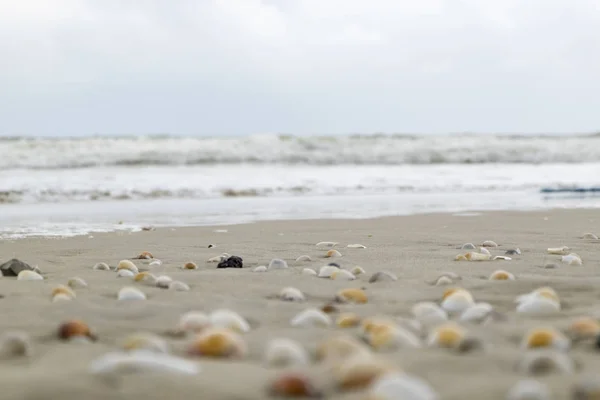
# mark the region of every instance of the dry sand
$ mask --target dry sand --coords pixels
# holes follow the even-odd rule
[[[517,343],[527,328],[540,323],[563,328],[574,316],[600,313],[600,243],[579,238],[587,231],[599,233],[600,213],[595,210],[559,210],[539,212],[489,212],[477,216],[427,215],[360,220],[279,221],[220,227],[162,228],[152,232],[96,234],[92,236],[58,239],[37,238],[0,242],[0,261],[16,257],[43,269],[46,281],[20,281],[6,277],[0,279],[0,311],[2,319],[0,332],[17,329],[32,334],[35,354],[29,359],[0,360],[0,386],[3,399],[162,399],[166,398],[225,399],[265,399],[265,383],[278,371],[264,367],[261,357],[268,339],[279,337],[295,338],[313,352],[317,342],[341,329],[291,328],[289,320],[298,312],[310,306],[320,307],[342,287],[366,287],[371,300],[365,305],[345,305],[340,308],[366,316],[381,314],[408,317],[410,308],[416,301],[429,300],[438,301],[444,289],[426,283],[445,271],[454,271],[463,277],[461,285],[473,292],[477,301],[487,301],[509,316],[509,320],[485,326],[469,326],[475,334],[482,335],[491,346],[487,351],[461,355],[438,349],[400,350],[385,355],[404,369],[426,380],[446,399],[504,399],[508,388],[521,377],[513,368],[521,353]],[[250,320],[255,328],[246,335],[250,356],[240,362],[199,360],[202,370],[196,377],[132,375],[118,383],[109,384],[85,372],[92,359],[116,348],[116,343],[127,334],[145,330],[160,334],[174,327],[182,313],[191,310],[211,311],[217,308],[232,308]],[[117,278],[115,272],[95,271],[90,268],[99,261],[115,266],[121,259],[132,257],[147,249],[165,263],[154,270],[190,284],[191,292],[176,292],[140,285],[149,300],[140,302],[118,302],[115,295],[122,286],[131,284],[131,278]],[[564,302],[564,310],[556,316],[535,319],[515,314],[514,297],[544,285],[554,286]],[[351,283],[300,275],[304,267],[318,268],[330,261],[322,258],[325,252],[315,248],[318,241],[337,241],[343,257],[335,260],[345,267],[360,265],[368,272]],[[466,242],[480,243],[486,240],[495,240],[501,248],[492,250],[493,255],[518,246],[523,254],[507,262],[454,262],[459,246]],[[96,331],[100,341],[92,344],[61,343],[53,336],[60,322],[73,317],[85,319]],[[77,298],[71,302],[51,303],[50,289],[76,275],[86,280],[90,288],[77,290]],[[584,259],[584,265],[545,269],[540,267],[560,258],[546,254],[546,248],[568,245]],[[570,351],[582,365],[582,371],[600,371],[600,354],[588,343]],[[549,384],[557,399],[566,399],[576,377],[554,375],[541,379]],[[223,252],[243,257],[245,269],[220,269],[204,261]],[[295,286],[306,293],[308,300],[303,305],[267,298],[286,286]],[[253,274],[252,267],[266,265],[273,257],[287,260],[291,268]],[[516,282],[489,282],[485,278],[499,267],[517,275]],[[396,282],[367,283],[372,272],[388,270],[399,276]],[[359,399],[359,394],[328,393],[327,399]],[[173,353],[180,354],[185,341],[169,338]],[[184,271],[177,268],[189,260],[199,264],[200,270]],[[316,366],[308,371],[324,384],[329,380]],[[308,253],[314,261],[295,263],[295,258]],[[345,248],[348,243],[363,243],[367,249]],[[228,233],[214,233],[215,229],[227,229]],[[217,248],[206,248],[212,242]]]

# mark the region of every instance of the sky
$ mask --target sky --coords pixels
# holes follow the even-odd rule
[[[461,132],[502,133],[583,133],[600,131],[600,0],[169,0],[0,0],[0,135],[75,136],[94,134],[125,134],[244,135],[258,133],[321,134],[366,133],[438,133]]]

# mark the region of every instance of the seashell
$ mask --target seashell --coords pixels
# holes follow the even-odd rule
[[[72,340],[73,338],[82,337],[92,340],[97,340],[95,335],[90,328],[86,323],[80,320],[71,320],[61,324],[58,329],[58,337],[63,340]]]
[[[359,354],[367,355],[371,353],[366,345],[358,341],[354,337],[343,335],[339,335],[326,339],[318,344],[316,351],[316,358],[317,360],[331,363],[332,362],[342,361]]]
[[[136,282],[142,282],[155,286],[157,281],[157,280],[156,276],[155,276],[149,272],[145,271],[146,272],[142,272],[135,275],[133,280]]]
[[[403,373],[390,373],[382,376],[373,383],[369,391],[370,398],[380,400],[396,400],[400,399],[411,400],[439,400],[440,396],[427,382],[419,378]]]
[[[155,259],[149,263],[149,267],[157,267],[162,265],[162,261],[157,259]]]
[[[389,272],[385,271],[380,271],[375,273],[374,273],[369,280],[369,283],[373,283],[383,281],[396,281],[398,280],[397,276]]]
[[[443,275],[445,276],[440,276],[435,282],[435,286],[441,286],[453,284],[454,282],[452,279],[447,276]]]
[[[448,312],[462,312],[466,309],[470,307],[474,304],[474,300],[472,296],[469,292],[464,289],[460,288],[450,288],[445,291],[442,297],[441,307]]]
[[[180,291],[190,291],[190,286],[183,282],[179,281],[172,281],[168,284],[168,288],[169,290]]]
[[[339,269],[338,268],[335,272],[334,270],[330,276],[330,279],[335,280],[347,280],[345,281],[355,280],[356,278],[350,271]]]
[[[396,324],[394,320],[388,317],[382,316],[373,316],[375,317],[370,317],[363,320],[361,324],[361,332],[363,336],[367,335],[372,331],[390,325],[395,326]]]
[[[567,255],[570,251],[571,250],[570,248],[566,246],[561,246],[563,247],[552,248],[548,248],[547,250],[548,254],[559,255]]]
[[[220,255],[215,257],[210,258],[206,261],[209,263],[219,263],[224,260],[230,257],[231,256],[227,253],[224,253]]]
[[[254,271],[252,272],[267,272],[267,267],[265,266],[258,266],[252,270]]]
[[[427,327],[437,325],[446,322],[448,319],[448,315],[446,311],[436,304],[432,302],[420,302],[411,307],[411,312],[418,322]]]
[[[507,261],[511,261],[512,259],[512,258],[505,256],[495,256],[491,259],[494,261],[498,260]]]
[[[466,250],[475,250],[476,248],[476,246],[472,243],[466,243],[461,246],[461,249]]]
[[[552,328],[535,328],[528,332],[522,341],[521,346],[524,349],[553,348],[557,350],[565,351],[569,349],[571,344],[568,338],[558,331]]]
[[[337,327],[344,328],[348,328],[358,326],[360,323],[361,319],[357,314],[351,313],[343,313],[338,316],[335,322]]]
[[[367,387],[377,380],[377,379],[386,374],[397,371],[396,367],[384,361],[371,356],[367,356],[362,352],[346,359],[345,362],[339,364],[334,370],[334,379],[339,389],[344,391],[351,390],[359,390]]]
[[[364,269],[359,266],[354,266],[350,271],[353,275],[357,276],[358,275],[365,274],[366,272]]]
[[[547,386],[539,381],[530,379],[518,381],[509,391],[507,395],[507,400],[551,400],[550,392]]]
[[[308,262],[312,261],[312,258],[310,256],[306,255],[301,255],[303,256],[300,256],[294,261],[299,262]]]
[[[161,276],[156,277],[155,285],[160,288],[169,288],[172,282],[173,281],[171,277],[165,275],[161,275]]]
[[[117,267],[117,271],[122,270],[127,270],[131,271],[134,275],[138,273],[139,273],[139,269],[137,267],[132,261],[128,260],[121,260],[118,265]]]
[[[0,338],[0,357],[10,357],[23,356],[28,357],[33,354],[33,345],[30,337],[28,333],[17,331],[10,331],[3,334]]]
[[[525,313],[535,315],[546,315],[555,313],[561,311],[560,299],[554,290],[549,287],[543,287],[537,289],[534,291],[525,295],[518,296],[515,302],[518,303],[516,311],[520,313]]]
[[[30,281],[37,281],[44,280],[44,278],[39,274],[38,273],[31,270],[21,270],[17,276],[17,280]]]
[[[481,246],[486,247],[498,247],[498,244],[495,242],[491,240],[487,240],[483,242]]]
[[[592,240],[598,240],[598,236],[592,233],[585,233],[582,237],[583,239]]]
[[[504,270],[496,270],[490,275],[489,280],[515,280],[515,276],[511,273]]]
[[[491,259],[491,255],[489,254],[480,253],[474,252],[469,252],[464,255],[467,261],[488,261]]]
[[[247,351],[246,345],[243,339],[240,335],[229,329],[211,328],[196,336],[187,348],[187,354],[191,356],[202,356],[222,358],[240,358],[245,356]]]
[[[567,332],[573,340],[580,340],[593,339],[597,337],[600,333],[600,323],[596,319],[589,317],[580,317],[573,321],[568,328]]]
[[[540,375],[552,373],[571,374],[575,372],[576,368],[574,361],[565,352],[548,349],[525,352],[517,364],[517,369],[520,373],[528,375]]]
[[[135,258],[140,259],[153,259],[154,257],[151,253],[147,251],[144,251]]]
[[[187,332],[193,332],[197,333],[202,331],[207,328],[212,324],[208,315],[202,312],[196,311],[190,311],[185,313],[180,317],[178,325],[178,329]]]
[[[521,250],[518,248],[514,249],[510,249],[505,252],[505,255],[521,255]]]
[[[198,266],[193,262],[188,262],[183,265],[183,269],[190,270],[194,270],[198,269]]]
[[[146,296],[142,291],[137,288],[129,286],[127,286],[120,289],[117,296],[118,300],[146,300]]]
[[[272,259],[269,264],[268,269],[283,269],[288,268],[288,265],[286,261],[281,259]]]
[[[322,394],[318,391],[309,379],[305,376],[296,372],[287,372],[279,376],[269,383],[268,390],[268,395],[287,398],[322,398]]]
[[[316,244],[316,247],[323,247],[330,248],[334,247],[339,243],[337,242],[320,242]]]
[[[479,253],[484,254],[490,256],[491,256],[491,255],[490,251],[486,248],[484,247],[480,247],[480,249]]]
[[[220,328],[224,328],[229,329],[235,332],[241,333],[245,333],[250,331],[250,326],[246,319],[237,313],[233,311],[226,309],[220,309],[212,312],[209,316],[210,322],[213,327]]]
[[[330,316],[322,311],[315,308],[308,308],[296,315],[290,322],[291,326],[298,327],[326,327],[332,324],[332,321]]]
[[[339,270],[339,268],[338,267],[327,265],[329,266],[324,266],[319,269],[318,277],[323,278],[330,278],[333,273]]]
[[[600,385],[598,377],[589,375],[579,379],[572,387],[572,400],[596,400],[600,399]]]
[[[134,277],[136,274],[132,271],[125,269],[118,270],[117,277]]]
[[[285,339],[273,339],[268,343],[264,358],[267,365],[274,367],[303,366],[310,364],[310,359],[307,351],[297,342],[289,339]]]
[[[304,268],[302,271],[302,275],[315,276],[317,276],[317,272],[315,270],[308,268]]]
[[[72,288],[87,288],[88,286],[86,282],[82,278],[76,277],[72,277],[74,278],[70,278],[67,282],[67,285]]]
[[[139,350],[127,353],[115,352],[108,353],[92,361],[89,367],[89,372],[93,374],[114,374],[152,372],[189,375],[193,375],[198,373],[199,367],[194,363],[179,357],[145,350]]]
[[[331,249],[333,250],[329,250],[326,254],[326,257],[331,258],[335,258],[342,257],[342,255],[339,251],[335,250]]]
[[[365,246],[361,244],[348,244],[347,247],[349,248],[353,248],[366,249],[366,246]]]
[[[67,296],[71,298],[75,298],[76,296],[75,292],[69,287],[64,285],[58,285],[52,289],[51,296],[53,297],[59,294],[61,294]]]
[[[456,323],[452,322],[448,322],[434,328],[430,333],[427,340],[427,346],[454,349],[458,349],[461,344],[466,337],[467,331]]]
[[[466,258],[466,254],[459,254],[455,256],[454,260],[457,261],[468,261],[467,256]]]
[[[322,311],[327,314],[330,314],[339,312],[339,309],[332,304],[327,304],[322,307],[321,306],[321,311]]]
[[[52,302],[54,303],[56,302],[69,301],[73,300],[73,297],[63,293],[59,293],[53,296],[52,297]]]
[[[298,289],[291,287],[287,287],[283,289],[282,289],[279,295],[279,299],[286,301],[292,301],[301,302],[305,301],[305,297],[303,293]]]
[[[489,303],[485,303],[477,303],[463,311],[459,319],[459,320],[463,322],[480,323],[487,319],[490,314],[493,311],[493,307]]]
[[[349,303],[364,304],[368,302],[368,298],[364,290],[356,288],[346,288],[348,289],[343,289],[337,292],[335,299],[336,301],[344,303]]]
[[[109,271],[112,269],[105,263],[102,262],[98,263],[93,266],[93,270],[102,270]]]
[[[370,329],[366,335],[367,343],[374,349],[378,351],[393,350],[400,348],[420,348],[422,345],[420,340],[416,335],[409,331],[394,324],[381,324]]]
[[[569,254],[561,257],[561,261],[569,265],[575,265],[579,266],[582,265],[582,261],[580,257],[576,254],[575,253],[571,253]]]
[[[166,341],[160,337],[156,335],[148,333],[137,333],[127,337],[120,343],[120,347],[126,351],[145,350],[151,351],[159,353],[168,353],[168,346]]]

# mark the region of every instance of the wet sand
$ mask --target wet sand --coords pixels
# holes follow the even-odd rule
[[[312,352],[319,340],[340,332],[356,334],[355,329],[325,328],[291,328],[289,319],[305,308],[323,306],[342,287],[367,287],[369,304],[339,306],[365,317],[382,314],[409,318],[411,305],[422,300],[438,301],[445,288],[427,283],[448,270],[463,276],[460,285],[471,291],[477,301],[489,302],[509,320],[484,326],[465,325],[489,344],[487,351],[460,355],[440,349],[399,350],[382,354],[403,369],[428,381],[444,399],[504,399],[509,387],[522,377],[513,369],[520,356],[519,340],[528,328],[541,324],[562,328],[576,316],[600,314],[600,242],[580,239],[585,232],[600,233],[598,210],[557,210],[537,212],[488,212],[473,216],[442,214],[357,220],[280,221],[230,226],[186,228],[161,228],[150,232],[101,234],[63,239],[34,238],[0,242],[0,262],[14,257],[41,268],[45,281],[20,281],[7,277],[0,279],[0,312],[2,316],[0,332],[23,330],[33,337],[34,353],[30,358],[0,359],[0,385],[3,399],[163,399],[169,397],[207,399],[266,399],[265,384],[279,371],[266,367],[261,359],[268,339],[284,337],[298,340]],[[175,327],[181,314],[191,310],[209,311],[219,308],[231,308],[250,320],[254,330],[244,335],[249,347],[249,355],[242,361],[218,361],[199,359],[201,370],[196,377],[184,377],[150,374],[130,375],[117,382],[107,382],[85,371],[94,358],[115,349],[119,340],[138,331],[162,334]],[[152,271],[190,284],[191,292],[176,292],[134,283],[148,295],[147,302],[117,302],[116,293],[121,287],[134,284],[130,278],[117,278],[115,272],[91,270],[94,263],[105,262],[112,266],[147,250],[164,263]],[[563,301],[563,311],[553,316],[536,318],[515,314],[514,297],[545,285],[553,286]],[[556,399],[567,398],[572,384],[581,373],[600,371],[600,354],[589,344],[578,345],[570,352],[582,366],[577,376],[550,375],[539,379],[550,386]],[[492,239],[501,246],[490,251],[497,256],[517,246],[523,251],[511,261],[476,262],[454,262],[459,246],[466,242],[480,243]],[[71,318],[85,319],[100,337],[94,344],[62,343],[53,336],[60,322]],[[368,273],[349,283],[301,275],[303,267],[317,268],[335,260],[343,267],[362,266]],[[51,288],[76,276],[85,279],[90,287],[76,290],[77,296],[72,302],[51,303]],[[583,266],[562,265],[556,269],[543,269],[544,264],[560,261],[560,257],[546,254],[547,247],[569,246],[585,260]],[[306,369],[325,389],[330,399],[361,399],[362,392],[340,394],[327,387],[332,380],[317,366]],[[220,269],[205,260],[224,252],[243,257],[244,269]],[[297,287],[307,295],[306,303],[290,303],[269,297],[287,286]],[[323,258],[325,252],[314,245],[321,241],[336,241],[343,257],[333,260]],[[267,264],[273,258],[284,258],[291,268],[254,274],[251,268]],[[371,274],[385,269],[400,277],[396,282],[367,283]],[[516,275],[517,281],[491,282],[486,279],[495,269],[505,269]],[[183,354],[185,340],[168,337],[172,353]],[[189,261],[196,262],[201,269],[188,271],[177,268]],[[307,253],[314,261],[297,263],[293,260]],[[345,248],[350,243],[362,243],[367,249]]]

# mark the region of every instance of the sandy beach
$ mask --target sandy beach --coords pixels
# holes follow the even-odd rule
[[[308,307],[321,307],[333,298],[337,290],[349,287],[365,287],[370,301],[363,305],[339,305],[341,311],[352,311],[363,317],[379,315],[410,317],[410,308],[418,301],[439,301],[445,288],[428,283],[449,270],[462,276],[459,285],[471,291],[476,300],[488,302],[509,319],[485,325],[464,324],[489,346],[484,350],[460,355],[444,349],[402,349],[380,354],[406,371],[427,381],[445,400],[504,399],[509,388],[523,376],[513,369],[522,353],[518,343],[529,328],[539,326],[566,327],[575,316],[600,315],[600,277],[596,271],[600,263],[600,242],[580,238],[586,232],[598,233],[599,211],[581,209],[532,212],[485,212],[478,215],[437,214],[358,220],[313,220],[263,222],[229,226],[186,228],[159,228],[154,231],[106,233],[62,239],[31,238],[0,242],[0,262],[15,258],[40,267],[45,281],[18,281],[10,276],[0,279],[1,332],[17,330],[31,334],[34,348],[33,356],[0,360],[0,383],[3,399],[162,399],[166,398],[225,399],[266,399],[265,384],[280,372],[263,364],[264,349],[270,338],[295,338],[312,353],[320,340],[341,333],[356,335],[356,328],[291,328],[289,319]],[[107,382],[86,372],[91,360],[117,348],[120,339],[134,332],[149,332],[166,336],[173,354],[183,355],[186,340],[163,335],[175,327],[181,314],[191,310],[208,311],[228,307],[248,319],[253,329],[244,336],[250,352],[241,361],[197,359],[201,369],[197,376],[186,377],[157,374],[132,374],[117,382]],[[91,266],[102,261],[114,267],[120,260],[131,258],[146,250],[164,263],[152,271],[185,282],[192,288],[189,292],[176,292],[132,282],[131,278],[117,278],[115,271],[95,271]],[[600,359],[592,344],[580,343],[569,352],[582,366],[576,375],[552,375],[539,378],[550,386],[554,399],[566,399],[579,375],[600,370]],[[515,313],[515,297],[545,285],[553,287],[561,297],[563,311],[550,317],[528,317]],[[486,240],[496,241],[500,247],[490,249],[493,255],[503,255],[507,249],[519,247],[523,252],[510,261],[454,262],[463,242],[481,243]],[[89,344],[60,342],[55,335],[60,322],[73,318],[83,319],[95,330],[99,341]],[[345,268],[359,265],[367,272],[353,281],[334,281],[300,274],[304,267],[317,269],[333,260]],[[331,379],[317,364],[304,369],[324,390],[328,399],[362,399],[365,392],[340,393],[331,387]],[[73,277],[81,277],[90,287],[76,290],[76,299],[52,304],[51,289]],[[546,248],[568,246],[583,258],[583,266],[560,265],[560,256],[547,255]],[[224,252],[244,258],[244,269],[220,269],[205,261]],[[119,288],[134,284],[148,295],[147,301],[122,302],[115,299]],[[285,302],[272,297],[287,285],[300,289],[308,297],[305,303]],[[325,252],[314,245],[321,241],[336,241],[343,256],[334,260],[323,258]],[[260,273],[251,272],[254,267],[268,264],[272,258],[284,258],[291,268]],[[398,276],[398,281],[369,283],[369,276],[378,271],[390,271]],[[516,281],[489,281],[486,277],[499,268],[515,274]],[[198,264],[199,270],[183,270],[178,268],[190,260]],[[300,255],[310,255],[312,262],[294,262]],[[559,269],[543,269],[544,264],[558,262]],[[351,243],[362,243],[367,249],[346,248]]]

